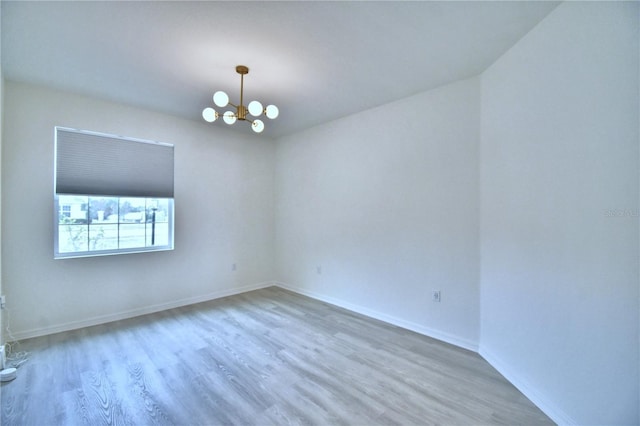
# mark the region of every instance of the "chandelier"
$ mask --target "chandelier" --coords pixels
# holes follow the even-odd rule
[[[249,114],[254,117],[258,117],[263,114],[270,119],[274,119],[278,117],[279,111],[275,105],[269,105],[265,107],[258,101],[251,101],[246,107],[243,103],[243,83],[244,75],[248,74],[249,68],[243,65],[238,65],[235,70],[241,76],[240,99],[239,105],[232,104],[229,100],[229,96],[223,91],[218,91],[214,93],[213,98],[215,105],[222,108],[229,106],[235,107],[235,111],[225,111],[222,115],[224,122],[232,126],[237,120],[249,122],[253,131],[260,134],[265,128],[263,121],[259,119],[250,120],[247,116]],[[208,107],[203,110],[202,115],[205,121],[210,122],[214,122],[221,114],[211,107]]]

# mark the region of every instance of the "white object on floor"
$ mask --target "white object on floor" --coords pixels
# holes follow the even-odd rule
[[[0,372],[0,381],[3,382],[7,382],[13,380],[17,377],[17,372],[16,368],[8,368],[1,371]]]

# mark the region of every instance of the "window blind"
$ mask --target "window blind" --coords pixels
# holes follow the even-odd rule
[[[60,194],[76,194],[109,195],[145,197],[174,198],[174,149],[173,145],[72,129],[55,127],[55,193]]]

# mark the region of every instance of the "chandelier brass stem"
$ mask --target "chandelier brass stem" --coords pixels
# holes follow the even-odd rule
[[[244,107],[243,98],[243,85],[244,75],[248,73],[248,68],[246,67],[242,68],[242,66],[238,66],[237,65],[236,70],[241,76],[241,83],[240,100],[240,104],[237,108],[237,115],[239,120],[245,120],[246,118],[246,108]]]

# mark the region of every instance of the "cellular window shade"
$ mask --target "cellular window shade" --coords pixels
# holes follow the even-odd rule
[[[173,145],[76,130],[56,127],[55,192],[59,194],[75,194],[108,195],[173,198],[174,194],[174,150]]]

